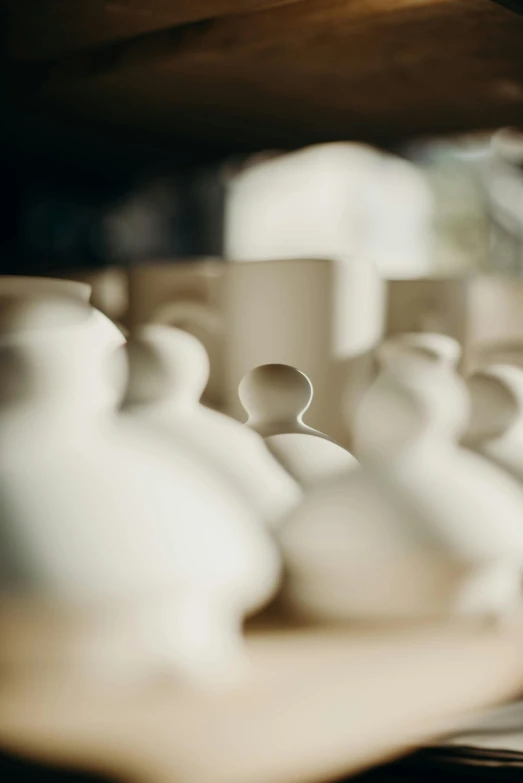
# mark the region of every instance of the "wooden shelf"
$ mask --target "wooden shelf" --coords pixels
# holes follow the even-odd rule
[[[243,150],[265,147],[285,147],[343,138],[398,139],[408,135],[478,129],[523,123],[523,17],[489,0],[218,0],[7,0],[8,72],[11,106],[6,129],[17,136],[21,128],[59,127],[66,122],[70,136],[110,132],[117,143],[129,133],[165,144],[182,137]]]

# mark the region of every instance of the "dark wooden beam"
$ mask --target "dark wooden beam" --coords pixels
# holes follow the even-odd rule
[[[523,14],[523,0],[492,0],[516,13]]]
[[[4,0],[7,35],[7,54],[11,59],[32,61],[55,58],[74,51],[80,51],[140,36],[152,32],[209,18],[214,18],[230,14],[251,12],[297,0]]]
[[[55,113],[104,126],[125,138],[127,128],[166,139],[173,135],[244,149],[272,146],[293,146],[311,142],[353,138],[364,139],[397,138],[418,134],[492,128],[502,124],[523,124],[523,19],[490,0],[338,0],[301,0],[295,3],[249,13],[197,22],[65,57],[56,62],[20,70],[13,82],[17,111],[36,116]]]

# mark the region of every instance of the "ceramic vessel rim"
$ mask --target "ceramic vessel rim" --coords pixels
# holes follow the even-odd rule
[[[0,330],[0,346],[11,345],[24,342],[29,337],[33,340],[54,333],[68,335],[85,326],[89,320],[97,324],[99,312],[87,302],[64,296],[48,297],[33,297],[2,295],[0,292],[0,308],[2,301],[19,301],[20,303],[44,301],[51,302],[70,302],[77,305],[77,310],[74,314],[74,318],[68,323],[54,323],[47,326],[45,324],[22,326],[12,329]]]
[[[226,259],[225,264],[228,269],[238,267],[243,268],[247,268],[251,266],[262,265],[266,266],[270,265],[309,264],[333,264],[337,260],[333,257],[326,257],[313,256],[309,257],[293,257],[283,258],[261,259],[254,259],[250,260],[244,259]]]
[[[69,279],[40,276],[4,275],[0,275],[0,298],[13,298],[25,296],[29,299],[36,298],[40,298],[40,294],[37,290],[24,292],[24,283],[45,285],[42,289],[41,298],[52,295],[58,297],[63,296],[67,296],[70,291],[75,290],[77,298],[88,303],[92,292],[92,286],[88,283]]]

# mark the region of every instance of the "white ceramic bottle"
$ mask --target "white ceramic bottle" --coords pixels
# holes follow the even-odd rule
[[[175,328],[154,324],[138,329],[128,344],[129,366],[129,384],[123,408],[129,413],[168,435],[172,440],[174,448],[187,450],[222,477],[227,486],[241,494],[261,518],[271,525],[275,524],[298,504],[302,496],[301,488],[271,455],[260,436],[228,416],[212,411],[200,404],[200,399],[207,384],[210,367],[206,350],[196,337]]]
[[[450,336],[438,333],[428,332],[403,332],[389,337],[380,344],[374,352],[374,363],[373,372],[368,375],[367,388],[361,390],[360,402],[382,369],[392,366],[401,359],[410,357],[424,359],[451,368],[457,368],[461,358],[462,352],[460,343]],[[354,451],[357,457],[359,453],[358,429],[354,422],[357,415],[358,406],[351,404],[350,399],[345,399],[345,407],[347,414],[347,426],[351,428]],[[356,411],[350,415],[350,408]]]
[[[520,605],[523,558],[523,493],[517,484],[491,464],[459,447],[457,441],[467,421],[468,398],[464,382],[446,366],[418,358],[404,358],[382,372],[361,403],[357,419],[360,470],[320,488],[306,500],[282,529],[280,540],[290,576],[287,591],[292,606],[324,619],[377,618],[432,618],[450,615],[473,616],[502,615]]]
[[[240,383],[239,394],[241,402],[248,414],[247,426],[262,435],[270,451],[304,488],[308,489],[334,475],[351,470],[357,465],[356,459],[345,449],[333,442],[327,435],[306,425],[302,419],[312,401],[313,389],[309,378],[298,369],[282,364],[269,364],[257,367],[246,374]]]
[[[9,276],[0,276],[0,297],[38,299],[71,299],[87,303],[91,301],[92,287],[89,283],[73,280],[47,277]],[[99,339],[104,340],[110,348],[117,347],[125,343],[125,338],[122,329],[96,307],[92,307],[93,313],[91,330],[96,320],[100,335]]]
[[[117,398],[109,373],[115,352],[99,336],[97,315],[86,303],[69,299],[10,299],[0,300],[0,494],[2,498],[2,550],[10,568],[4,569],[3,585],[82,612],[93,621],[80,649],[70,650],[70,659],[60,664],[81,666],[88,673],[94,665],[113,676],[163,669],[211,683],[236,675],[245,663],[241,632],[242,618],[268,600],[279,582],[279,560],[274,547],[251,508],[187,453],[174,453],[128,416],[116,415]]]
[[[403,356],[410,356],[424,358],[455,369],[461,358],[462,350],[458,341],[450,336],[438,333],[426,332],[406,332],[389,337],[376,349],[376,357],[380,367],[389,366]]]

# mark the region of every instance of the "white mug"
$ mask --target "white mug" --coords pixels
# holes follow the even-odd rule
[[[514,279],[487,275],[422,278],[416,280],[393,280],[388,282],[387,333],[393,335],[405,332],[437,332],[451,336],[461,343],[463,351],[461,366],[463,372],[468,373],[487,362],[508,360],[513,361],[520,355],[523,338],[523,281]]]

